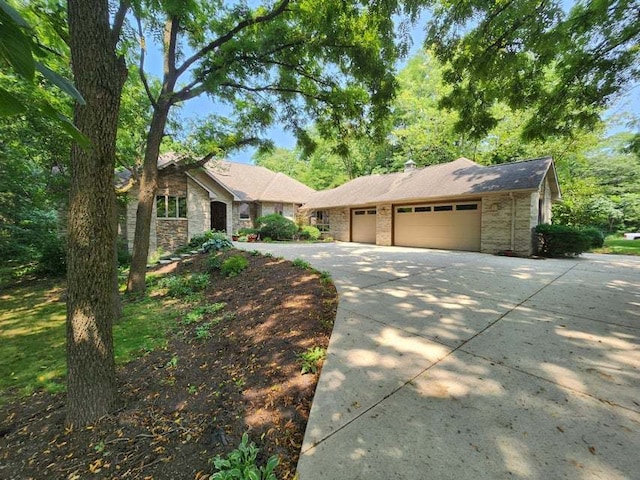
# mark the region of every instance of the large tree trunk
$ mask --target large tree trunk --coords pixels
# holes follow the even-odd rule
[[[83,151],[77,144],[73,146],[71,156],[72,173],[68,222],[67,311],[67,424],[79,426],[94,422],[114,409],[117,397],[112,328],[116,296],[113,286],[117,272],[114,259],[116,205],[113,178],[115,162],[115,144],[121,92],[127,73],[123,58],[117,58],[109,24],[108,0],[68,0],[68,12],[72,66],[76,85],[86,101],[86,106],[76,105],[74,113],[75,124],[92,142],[92,148]]]
[[[147,140],[142,174],[140,178],[140,188],[138,200],[132,257],[127,286],[127,292],[142,292],[146,289],[145,277],[149,251],[151,223],[157,188],[158,178],[157,162],[167,120],[170,104],[159,102],[155,108]]]

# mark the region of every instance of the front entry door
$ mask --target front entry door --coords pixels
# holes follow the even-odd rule
[[[211,215],[211,230],[214,230],[226,232],[227,228],[227,208],[226,204],[222,202],[215,201],[210,203]]]

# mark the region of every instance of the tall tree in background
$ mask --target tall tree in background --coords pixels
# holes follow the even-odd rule
[[[67,423],[74,425],[89,424],[114,409],[117,397],[112,328],[117,298],[113,286],[117,274],[115,258],[116,220],[114,177],[116,138],[121,92],[127,76],[127,70],[123,59],[116,54],[116,46],[127,7],[121,6],[114,18],[114,28],[110,27],[108,0],[68,0],[68,19],[72,65],[76,84],[86,101],[86,105],[75,104],[74,123],[81,132],[89,138],[91,145],[85,149],[74,143],[71,154],[71,186],[68,223],[67,292]]]
[[[378,133],[396,85],[393,73],[394,62],[404,50],[397,47],[393,16],[406,12],[415,15],[415,2],[344,2],[340,0],[278,0],[251,7],[243,2],[229,5],[222,2],[195,1],[189,2],[153,2],[135,11],[140,21],[140,35],[145,31],[141,23],[147,21],[146,30],[156,37],[162,37],[164,63],[162,85],[158,93],[146,88],[153,106],[153,116],[148,134],[140,185],[132,263],[127,287],[128,291],[144,290],[150,230],[158,176],[157,161],[166,123],[173,106],[204,94],[229,106],[231,114],[210,116],[206,128],[211,142],[222,152],[249,144],[258,144],[267,127],[278,120],[294,132],[303,146],[308,147],[312,144],[304,129],[313,118],[321,131],[328,125],[339,126],[347,120],[359,121],[362,131]]]
[[[498,100],[515,110],[530,110],[523,133],[525,138],[544,138],[550,135],[570,135],[573,130],[591,127],[600,121],[600,113],[630,85],[640,78],[639,60],[640,56],[640,0],[587,0],[574,3],[564,10],[565,3],[560,1],[516,0],[501,2],[488,2],[480,0],[462,0],[455,2],[435,2],[434,15],[428,30],[427,44],[433,48],[438,58],[447,65],[443,80],[453,88],[441,101],[441,106],[455,110],[460,114],[457,124],[457,130],[480,138],[497,125],[498,118],[492,109]]]

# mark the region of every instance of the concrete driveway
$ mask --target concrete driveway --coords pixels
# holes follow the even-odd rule
[[[640,479],[640,258],[592,255],[566,260],[532,260],[479,254],[342,243],[298,245],[246,245],[289,258],[303,258],[319,269],[331,272],[340,294],[338,315],[310,415],[298,469],[301,480],[331,479],[488,479]]]

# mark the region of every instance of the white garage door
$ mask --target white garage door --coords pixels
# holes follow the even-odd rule
[[[352,215],[351,226],[352,230],[351,241],[353,242],[370,243],[376,244],[376,208],[371,208],[369,209],[356,209],[352,210]]]
[[[472,202],[446,203],[398,206],[394,206],[394,244],[400,246],[409,246],[457,250],[480,251],[481,213],[481,205],[479,201]]]

